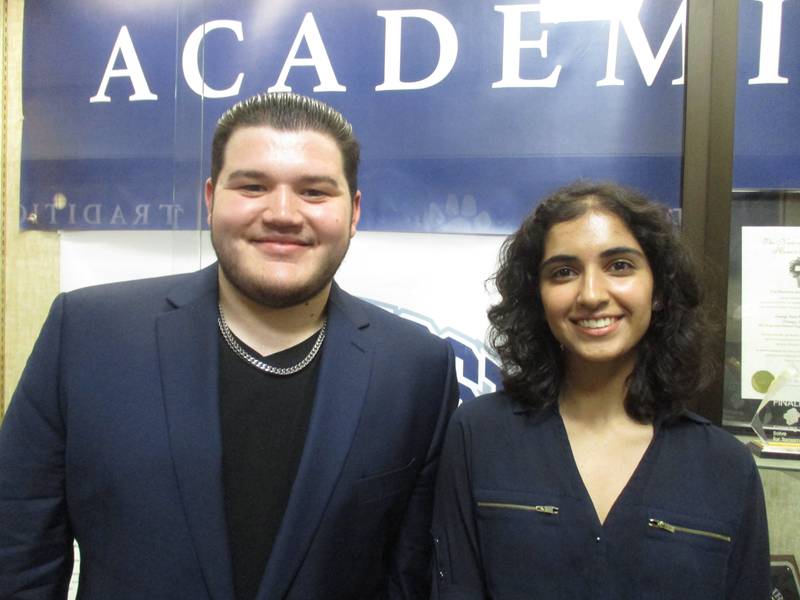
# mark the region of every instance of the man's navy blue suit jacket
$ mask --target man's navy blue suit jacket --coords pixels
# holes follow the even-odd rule
[[[214,265],[196,273],[88,288],[60,295],[55,301],[18,386],[0,432],[0,598],[38,599],[64,597],[71,568],[73,537],[81,548],[80,599],[233,599],[234,595],[223,502],[218,391],[217,269]],[[328,328],[308,435],[287,508],[259,589],[258,599],[426,597],[429,580],[429,531],[434,479],[445,428],[458,396],[453,354],[450,345],[413,324],[342,292],[334,283],[328,307]]]

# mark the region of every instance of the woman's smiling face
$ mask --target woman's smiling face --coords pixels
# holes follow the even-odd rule
[[[554,336],[564,348],[568,366],[573,369],[587,363],[616,363],[633,368],[636,358],[636,347],[650,325],[653,297],[653,275],[648,261],[640,245],[622,220],[616,215],[591,206],[586,212],[572,220],[553,225],[546,234],[543,259],[539,267],[541,297],[547,322]]]

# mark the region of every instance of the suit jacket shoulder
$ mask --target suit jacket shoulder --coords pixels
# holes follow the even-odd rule
[[[432,333],[422,325],[392,313],[380,307],[354,296],[343,290],[334,283],[331,293],[330,303],[339,308],[356,327],[364,330],[380,343],[389,346],[396,346],[401,349],[406,348],[413,348],[415,352],[426,350],[440,354],[446,341]]]
[[[78,306],[93,310],[105,310],[116,312],[145,309],[151,311],[155,308],[163,309],[172,306],[180,306],[208,293],[217,291],[217,268],[215,263],[199,271],[89,286],[64,293],[65,302],[71,306]]]

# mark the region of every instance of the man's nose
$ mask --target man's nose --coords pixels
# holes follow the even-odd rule
[[[267,195],[266,202],[262,214],[262,220],[266,223],[278,226],[296,226],[302,224],[301,201],[290,187],[286,186],[277,186]]]

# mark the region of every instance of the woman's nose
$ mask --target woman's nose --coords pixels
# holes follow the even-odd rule
[[[601,305],[608,300],[608,292],[605,279],[602,273],[599,273],[591,269],[585,272],[582,277],[580,290],[579,291],[578,302],[583,305],[593,307]]]

